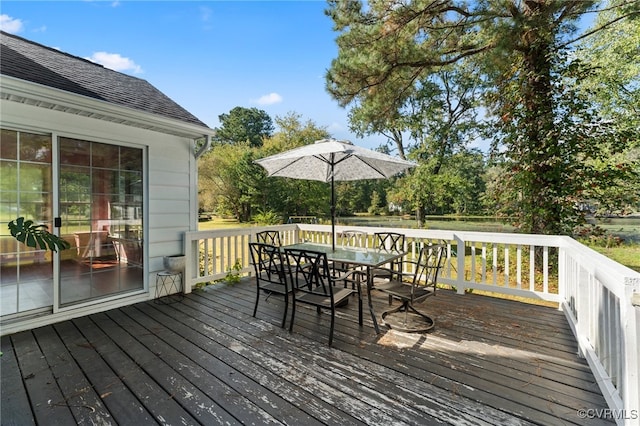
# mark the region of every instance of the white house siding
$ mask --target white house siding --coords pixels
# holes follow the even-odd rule
[[[149,147],[149,231],[148,235],[149,245],[150,267],[152,271],[162,270],[162,255],[183,254],[183,235],[185,231],[191,230],[191,217],[196,215],[191,206],[193,199],[198,196],[196,189],[190,187],[191,175],[191,163],[190,159],[193,155],[193,142],[187,140],[177,141],[175,137],[168,137],[160,139]]]
[[[197,229],[197,189],[194,184],[197,180],[196,162],[193,156],[193,139],[175,136],[29,105],[1,99],[0,104],[0,127],[23,131],[45,133],[95,142],[147,148],[147,163],[145,231],[144,249],[147,292],[127,297],[123,297],[56,313],[52,315],[23,321],[18,324],[2,324],[2,334],[13,332],[121,306],[155,297],[155,274],[163,268],[162,256],[181,253],[183,249],[183,232]]]

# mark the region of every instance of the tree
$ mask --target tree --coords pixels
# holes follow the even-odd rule
[[[253,201],[257,196],[256,182],[260,179],[260,166],[253,163],[256,151],[245,144],[217,144],[199,160],[200,205],[216,211],[220,214],[230,214],[240,221],[245,222],[251,218]]]
[[[629,20],[622,21],[613,26],[606,24],[615,21],[623,16],[624,11],[619,8],[603,11],[593,24],[592,30],[602,28],[580,44],[575,54],[576,59],[583,71],[576,83],[578,89],[598,114],[600,127],[608,127],[608,138],[601,148],[604,155],[600,160],[591,163],[601,176],[607,176],[612,183],[606,187],[601,185],[585,190],[582,196],[584,202],[595,208],[597,214],[607,215],[614,214],[624,214],[639,210],[640,192],[640,60],[638,60],[638,46],[640,46],[640,32],[638,22]]]
[[[481,199],[485,189],[483,175],[485,167],[483,154],[476,150],[464,150],[447,157],[444,162],[434,157],[427,158],[419,162],[418,167],[409,175],[401,179],[389,196],[395,204],[407,206],[407,204],[413,208],[420,205],[419,218],[426,214],[466,214],[479,213],[483,211]],[[435,168],[439,169],[437,173],[433,173]]]
[[[234,144],[241,143],[247,143],[252,147],[262,147],[263,139],[271,137],[274,130],[272,119],[265,111],[254,108],[235,107],[227,114],[222,114],[218,116],[222,127],[216,129],[216,133],[213,140],[217,142]]]
[[[371,214],[376,215],[381,213],[382,209],[382,203],[380,195],[377,191],[373,191],[371,197],[371,203],[368,209],[368,213]]]
[[[566,54],[576,32],[577,19],[601,3],[593,1],[551,0],[490,0],[474,2],[421,0],[402,2],[371,2],[366,9],[359,1],[344,2],[331,0],[327,12],[335,24],[339,52],[327,74],[327,90],[344,106],[353,104],[357,107],[386,105],[389,111],[399,111],[420,98],[415,95],[438,73],[450,67],[475,70],[485,85],[484,113],[493,120],[494,145],[511,172],[504,179],[515,197],[517,219],[523,231],[538,233],[565,233],[576,223],[575,194],[592,182],[590,167],[583,167],[586,160],[598,155],[589,143],[589,117],[583,100],[573,104],[565,95],[577,100],[575,91],[566,90],[563,80],[572,70]],[[623,12],[619,21],[637,16],[640,5],[629,0],[612,5]],[[424,197],[416,193],[413,203],[425,202]],[[420,191],[420,185],[412,184],[408,188]],[[572,127],[577,121],[579,132],[573,132]]]

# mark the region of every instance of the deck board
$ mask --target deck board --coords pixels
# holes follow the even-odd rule
[[[153,424],[154,420],[147,410],[143,408],[136,397],[100,354],[82,333],[72,320],[53,325],[56,331],[64,341],[70,353],[74,358],[82,371],[87,377],[93,389],[100,397],[109,416],[116,421],[125,419],[132,424]],[[102,413],[105,424],[109,424],[107,414]],[[89,333],[89,329],[85,329],[84,333]]]
[[[606,404],[584,359],[577,357],[577,346],[563,313],[555,309],[476,295],[440,291],[421,307],[437,320],[433,333],[409,334],[383,328],[380,335],[375,334],[365,303],[364,326],[358,325],[356,296],[337,314],[333,348],[328,347],[329,314],[298,306],[293,332],[280,328],[283,301],[281,297],[261,298],[256,318],[252,317],[255,294],[253,280],[245,279],[233,286],[215,285],[186,296],[182,302],[168,305],[146,302],[3,337],[1,424],[204,424],[318,424],[341,425],[419,424],[492,425],[613,424],[601,419],[580,419],[576,410],[606,408]],[[378,317],[388,306],[386,295],[372,292]]]
[[[2,356],[0,359],[0,393],[2,400],[0,404],[0,423],[5,424],[6,419],[12,422],[6,424],[23,425],[28,425],[36,423],[30,406],[26,389],[22,373],[17,361],[10,338],[2,336],[1,340],[1,346]]]

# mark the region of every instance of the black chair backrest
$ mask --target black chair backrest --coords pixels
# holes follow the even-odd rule
[[[404,250],[405,240],[405,236],[404,234],[389,232],[380,232],[374,234],[374,241],[375,247],[379,249],[388,251],[399,252]]]
[[[281,246],[280,233],[276,230],[268,230],[264,231],[256,233],[256,242],[263,243],[276,246]]]
[[[274,283],[279,283],[286,284],[286,275],[285,271],[286,265],[283,260],[280,248],[274,245],[253,242],[249,244],[252,259],[257,279]]]
[[[333,298],[333,285],[331,279],[326,253],[307,250],[295,249],[285,249],[285,257],[288,263],[293,289],[301,292],[317,294]]]
[[[416,262],[416,269],[414,273],[413,281],[413,285],[433,286],[434,290],[436,285],[438,275],[442,265],[445,247],[442,245],[425,245],[420,250],[418,258]]]
[[[340,245],[344,247],[351,247],[362,248],[366,246],[367,233],[362,231],[348,230],[342,232],[340,238]]]

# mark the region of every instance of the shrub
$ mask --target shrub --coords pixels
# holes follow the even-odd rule
[[[586,225],[576,229],[574,234],[577,239],[587,245],[610,248],[608,247],[618,247],[624,242],[623,238],[610,234],[604,229],[596,225]]]
[[[275,225],[281,223],[281,219],[279,215],[271,210],[265,211],[260,211],[253,216],[253,220],[256,224],[261,225]]]

